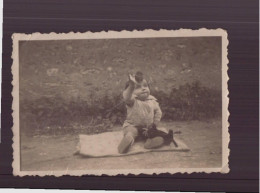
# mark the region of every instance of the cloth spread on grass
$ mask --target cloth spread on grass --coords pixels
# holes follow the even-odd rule
[[[187,146],[182,140],[175,138],[174,138],[176,142],[178,144],[178,148],[172,142],[170,145],[166,146],[166,145],[156,149],[145,149],[144,146],[144,141],[139,141],[134,143],[126,154],[119,154],[118,151],[118,145],[122,139],[123,135],[121,131],[117,131],[115,132],[107,132],[99,134],[93,135],[79,135],[78,154],[88,157],[107,157],[124,156],[129,155],[149,152],[154,151],[188,151],[190,150]]]

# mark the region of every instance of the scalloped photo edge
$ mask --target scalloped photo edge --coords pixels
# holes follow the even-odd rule
[[[228,72],[228,33],[223,29],[209,29],[204,28],[196,30],[187,29],[171,30],[155,30],[149,29],[141,31],[134,30],[132,31],[109,31],[77,33],[72,32],[68,33],[53,33],[45,34],[38,33],[26,34],[16,33],[12,34],[13,44],[12,60],[13,58],[12,71],[13,79],[12,83],[13,87],[12,93],[13,101],[12,105],[13,127],[12,129],[13,133],[13,161],[12,165],[13,169],[13,175],[18,176],[56,176],[69,175],[73,176],[92,175],[98,175],[96,176],[105,175],[114,176],[122,174],[125,175],[132,174],[136,175],[143,174],[149,174],[147,175],[166,173],[172,174],[179,173],[185,173],[189,174],[194,173],[227,173],[230,171],[229,166],[229,156],[230,152],[229,145],[230,138],[229,129],[229,121],[228,123],[229,113],[228,108],[229,102],[228,79],[229,81]],[[19,41],[46,40],[65,40],[88,39],[107,39],[130,38],[146,38],[169,37],[206,37],[215,36],[222,36],[222,114],[222,167],[218,168],[184,168],[142,169],[126,169],[108,170],[104,169],[96,170],[78,170],[70,171],[72,170],[56,171],[21,171],[20,143],[19,108]]]

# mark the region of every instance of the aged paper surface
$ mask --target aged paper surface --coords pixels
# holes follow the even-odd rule
[[[229,173],[229,135],[228,86],[227,31],[220,29],[201,29],[197,30],[181,29],[177,30],[111,31],[58,34],[54,33],[46,34],[35,33],[31,34],[13,34],[13,63],[12,67],[13,81],[13,141],[13,174],[18,176],[33,175],[43,176],[50,175],[102,175],[135,174],[186,173],[201,172],[210,173],[214,172]],[[114,127],[116,132],[123,131],[118,112],[110,118],[110,113],[103,117],[97,111],[88,109],[99,109],[100,102],[96,102],[94,108],[87,101],[88,97],[94,100],[104,93],[117,93],[121,96],[127,77],[127,72],[135,72],[140,70],[148,76],[163,112],[162,126],[169,129],[178,130],[182,132],[179,138],[189,147],[190,151],[176,152],[178,151],[139,152],[139,154],[110,157],[89,157],[79,156],[78,145],[81,134],[85,136],[101,134],[105,132],[113,132],[106,136],[113,136]],[[178,93],[170,96],[179,101],[173,104],[173,115],[165,103],[170,105],[173,99],[163,103],[164,98],[158,93],[162,92],[169,93]],[[218,108],[220,117],[211,113],[213,108]],[[109,129],[103,129],[106,123],[102,120],[110,121]],[[99,146],[98,140],[93,140],[92,148]],[[219,106],[213,104],[216,100],[220,101]],[[91,98],[93,92],[98,95]],[[84,102],[89,105],[84,109]],[[82,145],[89,143],[83,140]],[[87,154],[89,149],[84,147]],[[108,140],[104,136],[101,140]],[[173,87],[174,92],[170,92]]]

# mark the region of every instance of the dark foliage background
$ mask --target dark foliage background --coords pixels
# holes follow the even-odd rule
[[[35,41],[20,42],[19,56],[20,62],[20,122],[22,134],[48,134],[97,133],[110,130],[114,127],[122,124],[125,118],[126,112],[125,106],[122,100],[122,93],[128,72],[143,71],[151,87],[151,94],[157,98],[163,112],[163,121],[190,120],[202,120],[221,116],[221,39],[217,37],[202,37],[198,38],[172,38],[138,39],[90,40]]]

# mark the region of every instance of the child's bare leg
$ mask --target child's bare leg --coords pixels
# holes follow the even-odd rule
[[[159,148],[159,147],[163,146],[164,142],[164,141],[163,137],[153,137],[155,138],[147,139],[144,145],[144,148],[149,149]]]
[[[127,153],[127,152],[132,144],[134,143],[134,141],[138,135],[138,131],[136,127],[132,126],[127,126],[129,127],[124,128],[124,136],[120,143],[118,147],[118,150],[120,154]]]

